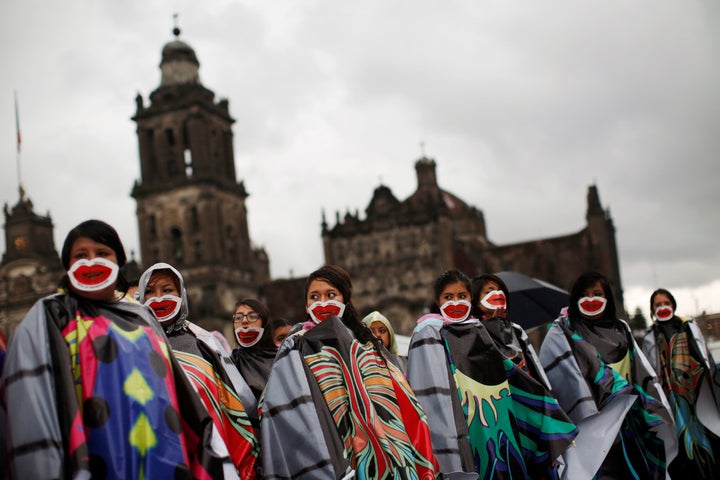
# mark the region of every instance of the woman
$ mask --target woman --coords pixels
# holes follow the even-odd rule
[[[460,472],[473,473],[472,478],[490,479],[531,478],[557,478],[557,460],[576,434],[576,430],[543,383],[530,376],[527,370],[512,361],[518,355],[503,355],[482,322],[471,315],[472,307],[471,283],[469,278],[459,270],[449,270],[440,275],[435,282],[431,313],[420,318],[410,341],[408,368],[408,379],[428,415],[434,449],[444,475],[456,475]]]
[[[100,220],[88,220],[71,229],[64,242],[61,257],[66,274],[62,281],[62,292],[39,300],[18,327],[9,344],[4,371],[6,393],[8,470],[11,478],[127,478],[222,477],[225,466],[232,468],[226,451],[211,443],[212,423],[167,344],[166,338],[147,308],[137,303],[122,301],[128,284],[119,271],[127,260],[116,230]]]
[[[289,335],[293,325],[291,321],[284,318],[276,318],[271,321],[270,325],[272,333],[273,342],[276,347],[279,348],[285,339]]]
[[[652,317],[655,321],[649,328],[643,341],[643,350],[659,377],[673,413],[679,441],[678,455],[669,466],[670,477],[680,477],[708,479],[720,478],[720,391],[720,386],[713,381],[717,373],[716,365],[707,351],[704,337],[694,321],[682,319],[675,314],[677,306],[676,300],[668,290],[658,289],[653,292],[650,299]]]
[[[388,319],[378,311],[374,311],[363,318],[362,323],[370,329],[374,336],[380,340],[384,346],[396,359],[395,363],[400,366],[403,372],[407,370],[407,357],[399,355],[394,330]]]
[[[576,424],[580,432],[576,440],[576,448],[568,450],[565,455],[567,478],[601,478],[616,479],[635,478],[660,479],[666,477],[666,463],[675,455],[676,443],[673,437],[673,425],[666,398],[649,363],[635,342],[627,323],[617,318],[614,297],[608,280],[600,273],[590,272],[580,276],[572,288],[569,301],[568,316],[555,320],[541,346],[540,359],[560,404]]]
[[[255,478],[255,466],[258,453],[258,442],[252,421],[257,425],[256,402],[249,387],[235,368],[230,357],[212,334],[188,321],[189,309],[184,280],[179,271],[167,263],[156,263],[145,271],[139,279],[137,292],[138,300],[152,310],[157,321],[164,330],[175,355],[198,393],[201,400],[211,417],[222,442],[226,445],[237,472],[243,479]]]
[[[497,347],[505,357],[511,360],[537,381],[541,382],[550,391],[550,386],[546,376],[537,356],[534,348],[530,342],[526,333],[520,325],[511,321],[509,317],[509,291],[503,280],[495,274],[484,274],[472,278],[472,296],[473,314],[481,320]]]
[[[339,266],[327,265],[311,273],[305,285],[306,310],[309,315],[301,330],[287,338],[281,347],[270,375],[261,409],[262,414],[261,437],[263,468],[267,478],[356,478],[361,479],[434,478],[437,466],[431,451],[429,434],[424,415],[399,369],[384,358],[378,341],[362,323],[351,300],[352,286],[348,274]],[[302,448],[288,448],[288,445],[302,445]]]
[[[236,305],[233,317],[233,325],[236,339],[238,346],[232,351],[232,359],[243,377],[250,387],[258,402],[267,382],[268,377],[277,352],[277,348],[274,343],[270,326],[270,311],[263,303],[255,299],[240,300]]]

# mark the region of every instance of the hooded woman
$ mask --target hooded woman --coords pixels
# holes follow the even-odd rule
[[[624,479],[628,478],[661,479],[666,478],[666,464],[677,452],[672,418],[666,398],[651,366],[636,343],[627,323],[617,318],[614,298],[610,284],[604,276],[595,272],[588,272],[578,278],[571,290],[567,317],[560,317],[554,321],[542,343],[540,358],[558,401],[581,431],[575,441],[576,447],[565,452],[567,478],[591,478]]]
[[[708,351],[701,331],[693,320],[684,320],[676,315],[677,303],[672,294],[666,289],[657,289],[651,294],[650,303],[653,323],[648,329],[643,341],[643,350],[659,377],[673,413],[679,442],[678,455],[669,466],[669,474],[674,478],[712,479],[720,477],[720,383],[713,380],[717,378],[717,367]]]
[[[278,349],[273,342],[273,333],[270,327],[270,311],[263,303],[255,299],[240,300],[236,305],[233,317],[233,324],[235,336],[238,346],[232,351],[232,359],[243,377],[250,387],[256,399],[259,400],[264,389]]]
[[[62,292],[38,301],[17,328],[9,344],[4,369],[5,404],[7,435],[8,471],[11,478],[99,478],[116,479],[139,478],[221,478],[225,471],[235,472],[224,446],[212,442],[212,423],[167,343],[167,339],[147,308],[134,302],[123,301],[127,283],[119,271],[127,259],[115,228],[99,220],[88,220],[73,228],[66,237],[60,258],[67,273],[61,282]]]
[[[385,348],[394,356],[395,363],[405,372],[407,368],[407,357],[399,355],[397,343],[394,330],[388,319],[378,311],[374,311],[363,318],[362,323],[370,329],[374,336],[380,340]]]
[[[327,265],[312,273],[305,283],[305,300],[308,317],[301,330],[285,339],[269,377],[261,409],[262,414],[261,437],[263,467],[266,478],[327,478],[388,479],[435,478],[437,464],[431,450],[429,433],[424,414],[399,369],[381,354],[385,350],[367,327],[362,324],[351,299],[352,287],[348,274],[339,266]]]
[[[256,402],[248,386],[241,377],[224,348],[211,333],[188,321],[189,310],[184,280],[180,272],[167,263],[157,263],[145,271],[140,278],[137,293],[138,300],[152,310],[158,323],[164,330],[174,353],[210,415],[221,440],[226,446],[237,471],[242,479],[255,478],[255,466],[258,453],[258,441],[250,417],[254,417]]]
[[[407,378],[427,413],[434,449],[444,475],[461,478],[499,479],[526,478],[550,479],[558,477],[558,459],[577,433],[575,427],[562,410],[544,382],[530,375],[516,351],[511,355],[499,349],[484,323],[472,315],[471,281],[463,272],[453,269],[445,272],[436,279],[431,313],[420,318],[410,342]],[[498,286],[492,290],[493,303],[499,306],[497,295]]]

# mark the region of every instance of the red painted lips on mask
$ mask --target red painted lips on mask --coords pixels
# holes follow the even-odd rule
[[[94,264],[92,265],[83,265],[77,268],[74,273],[74,276],[77,281],[83,284],[91,286],[100,284],[106,280],[112,273],[112,269],[104,265]]]
[[[318,306],[312,309],[313,314],[320,320],[324,320],[332,316],[338,316],[340,312],[340,307],[333,305],[326,305],[324,306]]]
[[[588,312],[597,312],[601,311],[604,307],[605,303],[599,300],[587,300],[580,303],[581,308]]]
[[[257,331],[257,330],[243,331],[239,329],[237,332],[238,340],[243,344],[251,344],[260,336],[261,332]]]
[[[157,317],[161,318],[166,316],[172,312],[176,308],[177,302],[169,299],[165,299],[157,302],[152,302],[149,306],[156,314]]]
[[[469,309],[469,307],[465,305],[452,305],[454,306],[449,306],[444,309],[444,311],[449,317],[454,318],[461,318],[465,317]]]
[[[669,306],[660,306],[662,307],[658,307],[655,311],[655,316],[656,316],[658,320],[663,321],[668,320],[672,318],[674,313],[672,308]]]
[[[489,304],[498,308],[504,308],[506,305],[506,300],[505,296],[502,292],[491,295],[490,297],[486,298],[486,300]]]

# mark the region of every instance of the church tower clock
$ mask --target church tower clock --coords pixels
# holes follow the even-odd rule
[[[19,202],[12,207],[4,204],[4,225],[6,250],[0,261],[0,331],[8,338],[18,324],[38,299],[56,292],[60,280],[65,273],[54,244],[53,234],[54,228],[50,215],[43,216],[36,213],[32,202],[25,194],[24,188],[19,186]]]
[[[248,195],[243,182],[237,182],[233,148],[232,119],[227,100],[215,101],[215,94],[201,83],[199,76],[199,62],[194,50],[179,38],[180,30],[176,27],[173,32],[176,38],[164,46],[162,52],[160,85],[150,94],[148,106],[139,94],[136,98],[136,113],[132,118],[137,124],[141,177],[134,185],[132,195],[136,200],[142,262],[146,267],[160,261],[172,264],[184,274],[193,319],[207,328],[220,329],[228,325],[236,300],[257,295],[259,286],[269,280],[269,262],[264,250],[253,247],[249,234],[245,201]]]

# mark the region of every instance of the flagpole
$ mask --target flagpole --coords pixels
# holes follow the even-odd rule
[[[19,115],[18,100],[17,91],[14,91],[15,121],[16,119],[16,136],[17,146],[16,155],[17,177],[18,187],[20,195],[20,201],[24,200],[24,193],[22,185],[21,166],[21,133],[19,119]]]

